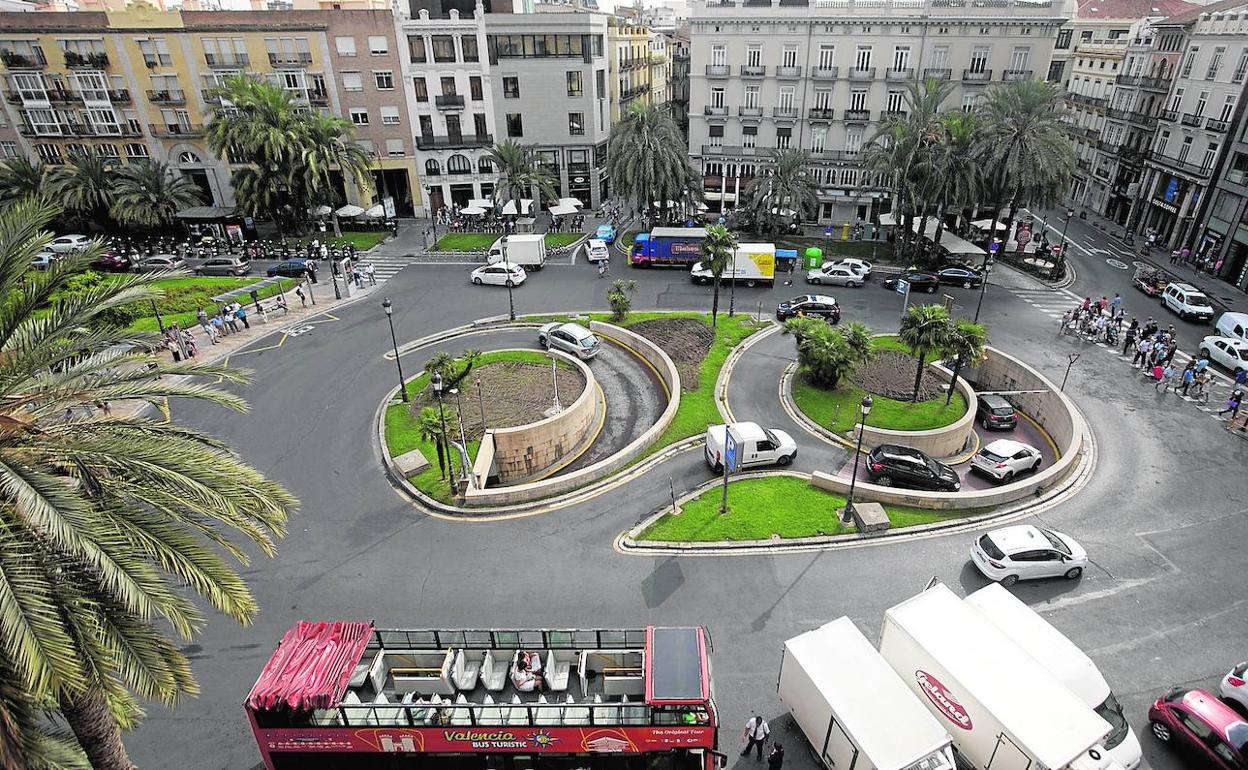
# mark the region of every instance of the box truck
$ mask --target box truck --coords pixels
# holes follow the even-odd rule
[[[994,583],[967,596],[964,601],[982,613],[987,619],[1111,725],[1112,729],[1102,744],[1118,764],[1127,770],[1135,770],[1142,762],[1142,753],[1140,743],[1128,724],[1122,709],[1107,682],[1091,659],[1066,636],[1026,604],[998,584]]]
[[[759,284],[770,286],[774,281],[776,261],[776,249],[774,244],[748,243],[738,246],[721,276],[721,282],[735,281],[753,287]],[[696,262],[691,271],[691,281],[701,284],[708,284],[713,281],[714,275],[704,262]]]
[[[676,266],[687,267],[698,261],[701,256],[701,245],[706,236],[706,228],[663,227],[654,229],[650,232],[637,234],[630,250],[629,263],[634,266]]]
[[[521,266],[529,270],[540,270],[544,265],[547,255],[545,236],[541,234],[514,234],[500,237],[489,249],[487,260],[490,264],[502,261]]]
[[[779,697],[828,770],[954,770],[950,733],[928,712],[849,618],[843,617],[785,642],[778,685]]]
[[[1112,727],[976,610],[938,582],[925,591],[885,611],[879,651],[926,708],[951,731],[954,746],[965,761],[978,770],[1119,770],[1101,744]]]

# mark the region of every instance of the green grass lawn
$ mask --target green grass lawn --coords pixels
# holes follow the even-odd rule
[[[432,249],[434,251],[487,251],[502,235],[495,233],[451,233],[441,237]],[[584,237],[584,233],[548,233],[545,238],[547,248],[554,248],[568,245]]]
[[[398,402],[388,406],[384,415],[385,427],[384,433],[387,449],[393,458],[418,448],[431,465],[407,479],[420,491],[444,503],[452,503],[454,498],[448,481],[443,479],[437,463],[437,454],[435,441],[421,439],[419,421],[411,412],[411,403]],[[548,364],[551,358],[538,351],[498,351],[483,353],[478,359],[476,366],[503,361]],[[429,374],[423,373],[406,383],[405,389],[412,400],[428,386]],[[480,440],[469,441],[467,447],[470,457],[475,460]],[[459,457],[454,458],[455,468],[459,467]]]
[[[215,310],[217,304],[212,301],[213,297],[234,289],[242,288],[260,281],[262,277],[203,277],[176,277],[158,281],[153,285],[166,291],[166,296],[156,302],[163,322],[166,326],[176,323],[184,329],[196,326],[196,314],[200,307],[210,312]],[[127,327],[134,331],[154,332],[160,329],[155,315],[143,315],[131,321]],[[294,280],[286,280],[258,291],[259,298],[264,299],[275,295],[295,284]],[[150,310],[150,305],[140,305],[141,310]],[[248,312],[252,310],[248,300]]]
[[[794,402],[805,415],[823,427],[839,435],[852,430],[858,418],[859,403],[867,392],[844,379],[836,390],[831,391],[815,386],[800,371],[793,379],[792,389]],[[967,403],[961,392],[956,392],[948,408],[943,397],[917,403],[897,400],[872,394],[874,404],[867,424],[877,428],[914,431],[940,428],[956,422],[966,413]],[[910,353],[895,336],[873,337],[873,346],[878,350],[897,350]]]
[[[729,511],[720,515],[721,489],[717,487],[684,504],[679,515],[666,514],[640,534],[639,540],[714,542],[770,539],[773,534],[785,538],[795,538],[839,534],[853,530],[839,522],[835,510],[845,505],[844,497],[812,487],[806,480],[787,476],[758,479],[747,479],[730,483],[728,491]],[[892,527],[897,528],[945,521],[967,515],[959,511],[934,511],[901,507],[886,506]]]
[[[387,230],[375,231],[343,232],[341,238],[332,237],[332,229],[324,233],[311,235],[298,239],[297,243],[304,245],[315,239],[325,243],[330,246],[351,244],[355,246],[358,251],[367,251],[380,243],[391,234]]]
[[[547,233],[545,240],[548,248],[556,248],[570,245],[584,237],[585,233],[572,232],[567,233]]]

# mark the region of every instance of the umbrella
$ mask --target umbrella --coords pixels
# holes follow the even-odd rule
[[[982,219],[971,222],[971,225],[976,228],[982,230],[986,230],[990,228],[992,224],[992,219]],[[995,230],[1005,230],[1009,227],[1003,222],[997,220]]]
[[[674,208],[678,205],[675,201],[667,200],[666,202],[654,201],[653,206],[657,208]]]
[[[334,213],[340,217],[353,218],[366,212],[362,207],[350,204],[347,204],[338,209]]]
[[[508,201],[504,206],[502,210],[502,215],[517,215],[518,212],[515,201]]]
[[[477,216],[485,214],[485,209],[477,206],[468,206],[470,207],[463,208],[460,213],[469,216]]]
[[[549,210],[552,215],[559,216],[572,215],[576,214],[578,210],[575,206],[567,205],[561,204],[549,207]]]
[[[572,197],[574,198],[560,198],[557,205],[564,206],[571,206],[578,209],[583,207],[584,205],[579,199]]]
[[[384,217],[385,213],[385,207],[381,204],[377,204],[367,209],[364,213],[365,217],[373,219],[378,219]]]
[[[469,207],[477,208],[478,207],[487,209],[493,207],[493,201],[489,198],[485,198],[481,199],[471,199],[469,202]]]
[[[705,212],[709,210],[709,207],[705,203],[699,202],[695,204],[698,211]]]
[[[309,213],[313,216],[317,216],[318,217],[330,214],[332,210],[328,205],[321,205],[309,209]]]

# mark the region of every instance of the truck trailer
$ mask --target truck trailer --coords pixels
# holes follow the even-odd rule
[[[937,584],[886,611],[880,642],[880,653],[930,712],[950,728],[954,746],[962,759],[978,770],[1122,770],[1102,745],[1112,726],[979,612],[956,596],[946,585]]]
[[[954,770],[950,733],[930,714],[849,618],[843,617],[785,642],[778,685],[779,697],[828,770]]]
[[[638,233],[634,238],[629,257],[629,263],[634,266],[644,267],[659,266],[670,266],[689,267],[701,258],[701,245],[706,236],[706,228],[662,227],[654,229],[648,233]]]
[[[512,234],[498,238],[489,250],[487,260],[491,264],[502,261],[521,266],[528,270],[541,270],[548,256],[544,234]]]
[[[744,243],[738,245],[721,276],[721,282],[726,283],[730,281],[744,284],[749,288],[760,284],[770,286],[774,281],[777,251],[773,243]],[[695,283],[708,284],[714,281],[714,275],[704,262],[698,262],[693,265],[691,272],[691,280]]]

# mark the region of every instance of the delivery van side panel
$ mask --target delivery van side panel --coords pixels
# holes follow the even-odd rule
[[[816,753],[822,754],[832,716],[831,708],[820,691],[818,686],[797,660],[790,657],[786,652],[782,664],[778,690],[780,699],[785,708],[791,712],[795,721]],[[838,770],[845,767],[838,759],[834,767]]]

